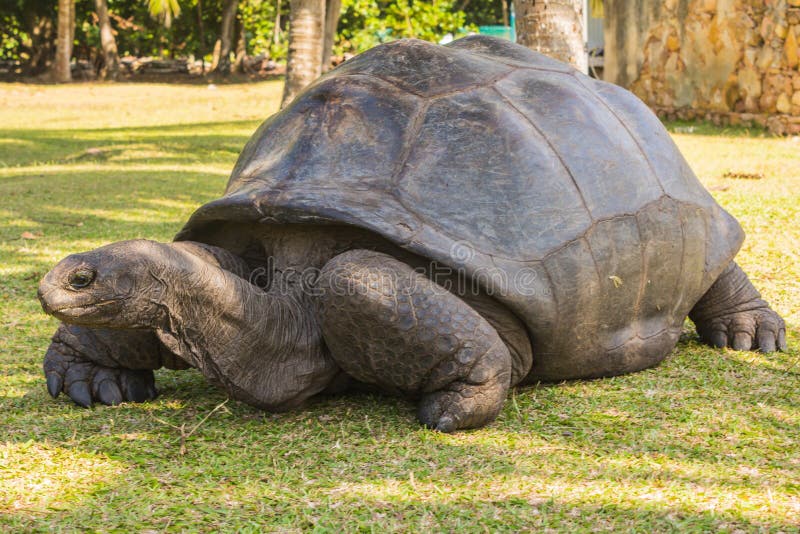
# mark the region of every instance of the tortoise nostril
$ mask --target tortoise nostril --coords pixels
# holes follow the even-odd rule
[[[86,287],[91,284],[94,279],[96,274],[93,270],[82,268],[70,274],[68,281],[69,285],[74,289],[81,289]]]

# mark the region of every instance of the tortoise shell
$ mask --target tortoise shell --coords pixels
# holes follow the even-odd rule
[[[484,36],[470,36],[443,47],[418,40],[400,40],[378,46],[338,66],[305,90],[292,104],[263,123],[243,149],[223,197],[198,209],[177,238],[202,241],[209,226],[221,221],[258,221],[265,224],[336,223],[365,228],[412,252],[462,271],[479,281],[525,323],[533,340],[535,363],[528,380],[611,375],[654,364],[675,347],[685,316],[736,254],[744,237],[741,229],[701,185],[658,119],[637,97],[622,88],[587,77],[567,65],[510,42]]]

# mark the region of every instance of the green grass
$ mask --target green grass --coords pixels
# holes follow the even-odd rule
[[[495,424],[481,430],[444,435],[418,428],[412,405],[398,399],[359,395],[324,400],[301,411],[274,416],[230,400],[191,434],[181,455],[181,426],[187,433],[226,399],[193,371],[156,373],[161,395],[155,402],[83,410],[63,398],[49,399],[41,372],[41,359],[57,322],[41,313],[34,294],[39,278],[62,256],[117,240],[142,237],[168,241],[195,207],[219,195],[239,151],[260,120],[276,108],[281,86],[266,83],[218,88],[146,85],[0,86],[0,464],[0,530],[13,531],[369,531],[621,530],[626,531],[796,531],[800,522],[800,408],[798,346],[800,287],[800,142],[761,136],[757,133],[704,127],[696,134],[677,134],[677,141],[703,181],[744,226],[749,236],[738,260],[789,326],[789,353],[773,355],[712,350],[698,344],[691,329],[662,367],[625,377],[528,388],[515,392]],[[760,173],[761,181],[723,178],[726,171]]]

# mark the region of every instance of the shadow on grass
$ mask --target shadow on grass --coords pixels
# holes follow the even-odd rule
[[[0,158],[0,166],[36,165],[46,163],[78,163],[95,162],[99,164],[117,159],[125,163],[149,162],[175,163],[219,161],[221,154],[234,160],[258,125],[259,121],[241,120],[239,121],[181,124],[161,126],[91,129],[0,129],[0,145],[3,149]],[[137,157],[137,152],[149,151],[151,155],[147,157]],[[90,149],[98,149],[96,153],[86,153]],[[208,153],[214,153],[213,159]]]
[[[729,469],[720,475],[719,459],[688,460],[670,448],[659,457],[608,451],[576,438],[551,436],[541,424],[520,432],[506,423],[515,416],[508,405],[500,421],[483,431],[446,436],[417,428],[410,403],[362,394],[325,399],[300,412],[272,415],[232,402],[201,426],[186,443],[187,455],[180,454],[179,425],[191,428],[225,398],[205,385],[196,372],[158,373],[168,384],[161,399],[154,403],[84,410],[44,399],[44,390],[24,396],[32,412],[15,420],[17,431],[8,437],[12,443],[43,442],[44,446],[119,464],[114,475],[95,478],[88,492],[52,509],[21,511],[8,517],[17,526],[40,529],[56,522],[64,528],[140,529],[144,527],[173,528],[241,528],[249,524],[272,528],[358,530],[379,527],[383,530],[436,529],[518,529],[523,526],[574,528],[640,528],[648,531],[721,528],[792,529],[790,520],[739,513],[733,505],[704,509],[701,504],[660,495],[660,489],[680,488],[690,496],[700,490],[738,496],[761,491],[760,481],[734,477]],[[654,458],[669,464],[656,470],[647,468]],[[632,423],[641,434],[648,429]]]
[[[765,128],[758,126],[746,127],[748,126],[717,126],[708,121],[698,121],[676,120],[674,121],[662,121],[669,132],[674,133],[688,135],[698,135],[718,137],[771,138],[780,137],[771,133]]]
[[[77,86],[84,84],[88,86],[105,85],[112,86],[116,84],[160,84],[172,86],[201,86],[211,84],[230,86],[243,86],[270,81],[281,81],[285,78],[285,74],[279,74],[260,76],[235,74],[221,75],[214,73],[208,72],[202,75],[198,74],[177,74],[139,73],[132,75],[124,75],[115,82],[96,80],[73,80],[70,85]],[[35,86],[63,86],[63,84],[54,82],[43,77],[37,77],[25,76],[21,77],[11,76],[0,77],[0,82],[7,83],[16,83]]]
[[[87,171],[70,169],[51,175],[9,174],[0,181],[0,195],[6,199],[0,219],[0,241],[18,239],[20,229],[39,230],[45,232],[38,242],[46,242],[49,237],[65,242],[109,237],[115,239],[142,237],[163,238],[180,228],[191,212],[205,202],[222,195],[228,175],[203,172],[150,170],[134,171]]]

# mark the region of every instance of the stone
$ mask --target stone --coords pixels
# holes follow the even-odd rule
[[[769,113],[775,112],[776,108],[776,98],[774,94],[770,93],[765,93],[760,97],[759,102],[759,107],[761,111]]]
[[[760,49],[752,46],[745,49],[744,56],[744,64],[749,67],[755,66],[757,56]]]
[[[715,12],[717,9],[717,1],[715,0],[703,0],[701,9],[702,9],[707,12]]]
[[[761,74],[753,68],[746,68],[739,71],[738,76],[738,83],[741,93],[745,96],[759,97],[762,93],[762,85]]]
[[[771,47],[766,46],[761,49],[758,55],[756,64],[760,70],[764,70],[771,66],[773,61],[774,56],[773,51]]]
[[[755,112],[759,110],[759,101],[757,97],[749,96],[744,99],[744,110],[751,112]]]
[[[765,41],[770,38],[773,34],[775,26],[774,21],[769,17],[763,17],[760,27],[760,35]]]
[[[791,110],[791,103],[790,99],[786,93],[781,93],[777,99],[775,106],[778,112],[783,113],[789,113]]]
[[[742,96],[739,85],[735,79],[733,79],[726,84],[723,90],[723,94],[725,105],[727,110],[734,110],[736,105],[740,100]]]
[[[786,60],[786,63],[789,67],[794,68],[798,66],[798,42],[794,31],[790,31],[787,35],[784,46],[784,52]]]
[[[786,123],[780,120],[780,117],[776,116],[768,118],[766,122],[767,127],[772,134],[779,135],[785,135],[787,132]]]
[[[664,67],[665,73],[669,78],[670,74],[674,74],[678,73],[683,70],[683,65],[678,54],[673,52],[668,59]]]
[[[652,107],[667,114],[679,111],[681,120],[693,109],[699,114],[719,115],[717,121],[723,123],[735,114],[764,116],[762,122],[772,114],[786,118],[800,116],[800,29],[800,0],[666,0],[661,3],[661,13],[642,28],[638,79],[628,83],[628,87]],[[755,122],[740,117],[732,119],[736,123]]]
[[[680,47],[680,43],[678,39],[675,35],[670,35],[667,39],[667,47],[669,50],[673,52],[677,51]]]

